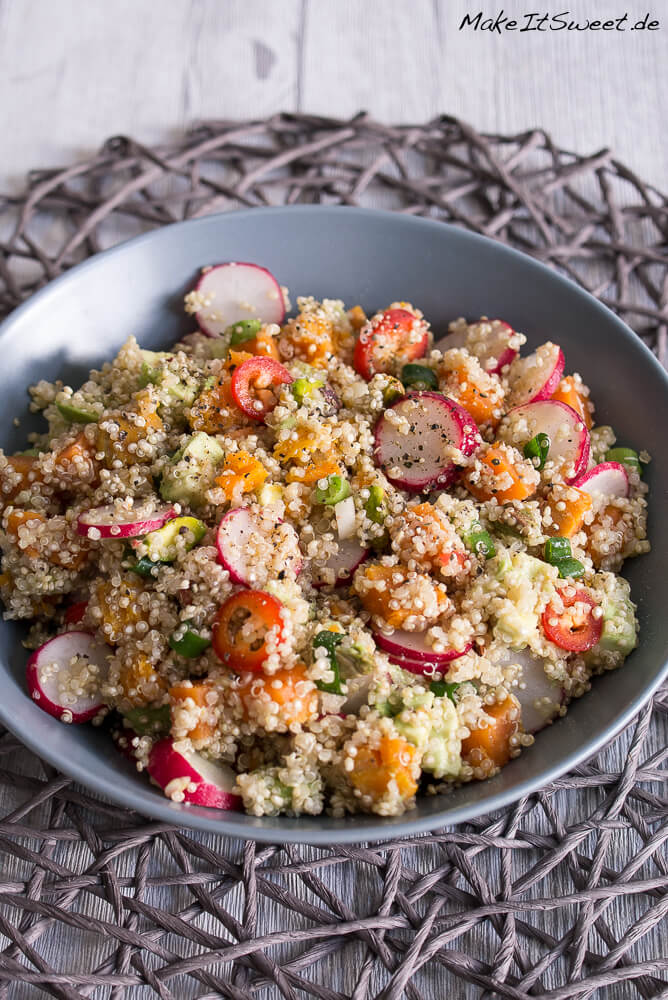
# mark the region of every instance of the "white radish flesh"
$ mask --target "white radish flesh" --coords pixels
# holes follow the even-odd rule
[[[512,340],[516,335],[512,327],[503,320],[484,320],[455,331],[438,342],[434,347],[442,352],[461,347],[477,357],[484,370],[491,374],[498,374],[513,362],[518,354],[517,348],[511,346]]]
[[[564,696],[562,685],[545,673],[545,661],[534,655],[528,647],[518,651],[510,649],[505,650],[501,658],[496,660],[496,665],[505,667],[516,664],[521,668],[518,678],[518,686],[512,686],[512,692],[520,703],[522,711],[521,722],[525,731],[534,734],[544,728],[558,715]]]
[[[518,358],[513,364],[509,372],[510,390],[509,403],[514,407],[533,402],[550,398],[556,391],[563,374],[565,363],[564,355],[559,346],[551,342],[546,342],[533,353],[524,358]]]
[[[546,471],[551,477],[557,474],[563,475],[566,483],[573,483],[587,468],[590,452],[590,440],[589,433],[581,417],[567,404],[554,400],[542,400],[516,407],[504,417],[498,429],[498,436],[507,443],[514,445],[522,453],[523,445],[540,433],[546,434],[550,442],[547,458]]]
[[[611,462],[604,462],[596,466],[576,479],[572,485],[591,495],[601,494],[611,498],[625,498],[629,496],[630,487],[627,470],[621,463]]]
[[[387,652],[403,658],[418,661],[429,661],[445,664],[461,656],[470,649],[472,644],[470,643],[462,650],[449,649],[444,651],[438,652],[433,649],[424,632],[413,632],[397,629],[389,636],[380,631],[374,633],[374,638],[378,646]]]
[[[228,810],[240,810],[242,806],[241,796],[235,791],[236,775],[230,767],[221,763],[210,761],[197,752],[177,750],[172,739],[168,738],[157,742],[150,752],[147,769],[150,776],[163,790],[166,796],[174,801],[212,808]]]
[[[481,440],[476,424],[467,412],[455,402],[435,392],[416,392],[405,397],[386,410],[376,425],[374,451],[376,462],[383,468],[388,479],[395,485],[413,492],[420,492],[435,488],[445,488],[457,478],[461,467],[454,461],[460,455],[469,456],[479,447]]]
[[[285,314],[285,306],[283,293],[276,279],[267,269],[252,263],[228,262],[205,269],[195,288],[196,298],[201,305],[195,314],[200,327],[205,334],[212,337],[221,335],[230,325],[244,320],[257,319],[264,323],[282,324]]]
[[[80,631],[70,631],[48,641],[31,655],[26,668],[26,676],[29,693],[37,705],[47,713],[66,723],[84,723],[95,717],[105,705],[100,692],[101,685],[107,678],[110,649],[89,633]]]
[[[111,505],[90,509],[79,515],[77,522],[77,533],[82,536],[95,539],[123,539],[143,536],[162,527],[166,522],[178,516],[174,506],[165,506],[153,511],[128,510]]]
[[[333,572],[335,586],[350,582],[355,571],[365,560],[369,554],[369,550],[363,547],[355,536],[339,542],[337,553],[329,557],[320,570],[314,569],[314,587],[319,588],[329,584],[329,573],[322,574],[322,570]]]
[[[221,520],[216,537],[216,545],[220,563],[229,571],[231,582],[251,587],[258,581],[253,579],[258,567],[255,555],[258,544],[267,543],[271,544],[273,532],[279,530],[277,525],[271,523],[271,519],[265,520],[247,507],[231,509]],[[279,521],[282,541],[287,533],[293,543],[294,557],[288,560],[284,569],[297,576],[301,569],[302,561],[299,555],[299,541],[296,533],[290,525]]]
[[[335,505],[334,509],[338,533],[340,540],[346,540],[354,537],[356,525],[356,512],[353,497],[349,496]]]

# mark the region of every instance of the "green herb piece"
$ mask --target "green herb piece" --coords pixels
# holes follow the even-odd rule
[[[131,571],[145,578],[155,578],[162,563],[150,559],[146,556],[143,556],[132,565],[129,567]]]
[[[383,390],[383,402],[387,408],[405,396],[405,390],[403,385],[398,379],[391,377]]]
[[[524,457],[532,460],[535,468],[542,470],[547,459],[551,442],[549,436],[544,433],[539,433],[525,444],[523,451]]]
[[[454,702],[454,694],[460,686],[460,684],[456,682],[447,682],[443,680],[439,681],[435,680],[430,683],[430,691],[438,697],[442,697],[447,696],[450,700]]]

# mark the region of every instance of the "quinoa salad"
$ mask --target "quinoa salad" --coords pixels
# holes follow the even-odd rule
[[[416,798],[493,776],[532,744],[539,731],[567,712],[569,702],[590,689],[594,675],[620,667],[637,644],[637,623],[628,583],[619,574],[625,559],[647,552],[644,465],[650,458],[595,422],[595,400],[556,342],[548,341],[529,353],[524,335],[500,319],[458,319],[434,332],[416,302],[393,301],[369,316],[359,304],[300,296],[292,313],[287,292],[264,267],[230,262],[205,268],[184,303],[193,331],[166,351],[143,350],[133,336],[79,387],[44,381],[30,388],[32,411],[43,413],[48,429],[30,436],[27,451],[0,457],[2,596],[5,618],[28,622],[26,688],[36,705],[65,723],[102,725],[119,751],[173,802],[266,815],[374,813],[393,817],[415,807]]]

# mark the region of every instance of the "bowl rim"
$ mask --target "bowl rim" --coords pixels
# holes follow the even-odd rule
[[[281,826],[281,817],[263,817],[260,825],[254,817],[246,815],[246,825],[228,822],[220,810],[193,810],[153,796],[144,799],[140,789],[110,787],[106,780],[90,772],[72,757],[64,758],[17,725],[0,698],[0,722],[31,751],[66,775],[101,797],[144,815],[175,825],[245,840],[267,843],[283,842],[323,845],[392,841],[399,837],[425,833],[493,813],[545,787],[597,753],[629,724],[668,676],[668,663],[666,659],[651,683],[643,687],[599,736],[585,738],[578,748],[532,777],[526,778],[508,789],[492,793],[488,798],[451,809],[445,805],[441,811],[422,817],[406,813],[400,818],[371,817],[360,830],[353,815],[345,817],[345,825],[325,829],[310,826],[319,817],[305,817],[305,827]],[[668,374],[644,342],[610,309],[573,280],[527,254],[503,243],[453,224],[394,211],[348,206],[307,205],[254,207],[206,215],[169,224],[120,242],[75,265],[42,287],[12,311],[0,324],[0,339],[40,301],[58,292],[81,273],[91,268],[103,267],[107,259],[132,247],[157,239],[166,231],[217,225],[225,218],[256,218],[261,215],[280,217],[286,213],[335,217],[344,214],[388,220],[403,226],[449,232],[451,239],[475,245],[493,245],[498,253],[521,260],[523,266],[542,274],[548,273],[557,286],[584,299],[612,324],[623,339],[632,341],[668,392]]]

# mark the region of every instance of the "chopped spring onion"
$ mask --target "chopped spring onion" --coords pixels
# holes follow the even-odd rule
[[[560,536],[556,536],[547,540],[544,549],[544,557],[547,562],[557,567],[560,578],[579,578],[585,573],[584,565],[578,560],[572,557],[570,539]]]
[[[131,571],[145,578],[152,578],[156,576],[161,565],[160,562],[151,560],[148,556],[143,556],[132,565],[130,567]]]
[[[570,541],[567,537],[555,536],[546,541],[544,549],[544,556],[546,561],[551,564],[556,564],[562,559],[570,559],[572,555]]]
[[[438,389],[438,379],[436,373],[430,368],[424,365],[410,363],[404,365],[401,372],[401,381],[405,387],[410,387],[416,389]]]
[[[460,684],[456,682],[447,682],[443,680],[437,681],[435,680],[430,683],[430,691],[438,697],[447,696],[452,701],[454,701],[454,693],[459,688]]]
[[[393,377],[389,377],[388,381],[383,390],[383,399],[384,405],[388,407],[405,396],[405,391],[404,387],[400,381]]]
[[[291,390],[294,397],[298,404],[302,405],[305,401],[307,396],[311,395],[313,391],[322,387],[325,383],[324,379],[320,379],[316,377],[300,377],[293,382],[291,386]]]
[[[638,453],[634,449],[627,447],[615,447],[606,451],[605,460],[626,465],[635,470],[642,476],[642,470]]]
[[[315,498],[318,503],[334,506],[347,498],[351,495],[351,488],[349,482],[341,476],[337,474],[333,474],[328,477],[328,484],[326,488],[317,487],[315,493]]]
[[[98,415],[92,411],[87,410],[68,402],[56,401],[56,407],[62,416],[70,423],[77,423],[82,424],[93,423],[98,420]]]
[[[560,559],[556,564],[560,578],[578,578],[584,575],[585,569],[584,565],[578,560],[574,558]]]
[[[192,626],[192,622],[183,622],[171,635],[167,641],[171,649],[181,656],[187,658],[195,658],[201,655],[205,650],[211,646],[211,640],[206,638],[198,633]]]
[[[254,338],[261,329],[263,324],[260,320],[252,319],[246,319],[233,324],[226,329],[225,334],[230,334],[230,346],[235,346],[246,341]]]
[[[495,557],[496,551],[492,538],[489,533],[484,529],[478,521],[474,521],[463,539],[468,548],[478,556],[486,559]]]
[[[551,442],[549,436],[544,433],[539,433],[525,444],[523,451],[525,458],[531,459],[533,464],[539,471],[543,469],[547,458]]]
[[[329,682],[317,681],[316,685],[318,689],[324,692],[340,695],[344,693],[341,681],[339,665],[336,653],[336,648],[341,644],[343,637],[340,633],[336,633],[328,630],[323,630],[316,635],[313,640],[313,649],[323,648],[327,651],[330,668],[333,674],[333,680]]]

